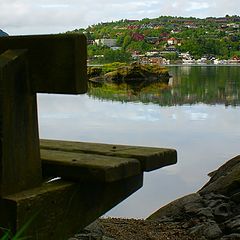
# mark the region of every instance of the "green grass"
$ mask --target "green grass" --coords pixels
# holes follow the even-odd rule
[[[24,237],[23,235],[26,230],[31,224],[34,220],[38,214],[37,212],[36,214],[31,217],[22,227],[13,237],[13,235],[12,233],[9,229],[3,228],[0,227],[0,231],[1,229],[4,233],[4,234],[0,239],[1,240],[24,240],[32,238],[30,237]]]

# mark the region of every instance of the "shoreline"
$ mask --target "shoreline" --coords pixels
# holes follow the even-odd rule
[[[240,239],[240,154],[222,165],[216,170],[208,174],[211,179],[198,191],[175,200],[162,207],[145,220],[137,219],[111,218],[101,218],[90,225],[82,232],[70,240],[77,240],[90,239],[109,240],[125,240],[129,239],[144,240],[161,240],[165,239],[176,240],[180,239],[187,240],[195,240],[199,239],[204,240],[225,240],[230,239],[234,240]]]

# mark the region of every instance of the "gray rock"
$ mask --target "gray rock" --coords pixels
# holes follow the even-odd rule
[[[240,233],[240,215],[237,216],[225,222],[225,226],[228,232],[229,231],[239,233]]]
[[[198,216],[204,216],[204,217],[213,219],[214,218],[211,208],[207,207],[208,208],[203,208],[199,209],[199,211],[197,213]]]
[[[223,203],[215,207],[213,212],[216,220],[217,222],[221,222],[226,220],[227,218],[231,217],[232,214],[231,209],[231,205],[227,203]]]
[[[79,233],[79,235],[73,238],[67,239],[70,240],[91,240],[91,236],[88,234],[82,234],[80,235]]]
[[[197,225],[189,229],[189,234],[195,236],[199,236],[201,233],[201,236],[205,227],[205,225],[204,224],[200,224],[198,225]]]
[[[193,203],[202,201],[202,197],[197,193],[193,193],[180,198],[168,204],[161,208],[157,211],[147,218],[147,220],[155,220],[160,219],[166,216],[167,217],[173,217],[178,216],[183,214],[184,210],[184,206],[188,204],[189,203]]]
[[[214,193],[221,194],[228,196],[230,196],[235,193],[239,191],[240,173],[240,155],[230,160],[225,164],[220,167],[211,178],[209,182],[201,189],[199,191],[200,194],[203,195],[210,193]]]
[[[117,240],[115,238],[107,237],[108,236],[104,236],[103,235],[102,240]]]
[[[198,236],[203,236],[207,239],[214,239],[218,238],[222,236],[222,232],[218,225],[214,222],[215,223],[205,223],[198,225],[197,225],[190,229],[189,234],[195,236],[200,237]]]
[[[222,236],[222,232],[218,225],[215,223],[216,224],[211,224],[206,226],[203,232],[203,235],[208,239],[214,239],[218,238]]]
[[[203,198],[208,200],[212,199],[216,199],[215,200],[217,199],[224,200],[229,200],[229,197],[226,196],[221,194],[217,194],[212,192],[210,193],[209,193],[205,195],[203,195]]]
[[[103,232],[100,225],[99,225],[98,221],[96,221],[94,222],[88,226],[82,231],[79,234],[75,234],[74,238],[72,239],[83,240],[102,240]]]
[[[174,218],[173,217],[169,217],[165,216],[159,219],[157,219],[157,222],[161,223],[172,222],[174,221]]]
[[[240,155],[238,156],[237,156],[231,159],[221,166],[216,170],[208,175],[212,178],[210,180],[205,186],[213,182],[219,178],[226,175],[233,170],[237,165],[239,168],[240,160]]]
[[[198,201],[186,203],[184,206],[184,209],[185,213],[198,213],[201,208],[202,210],[203,206],[201,199],[198,200]]]
[[[98,221],[95,221],[89,225],[85,228],[85,230],[90,232],[91,234],[96,235],[102,236],[103,234],[102,228],[101,227]]]
[[[205,205],[206,203],[208,207],[213,208],[217,206],[218,205],[222,204],[223,202],[224,201],[217,199],[219,200],[211,200],[208,202],[205,201]]]
[[[239,192],[235,193],[235,194],[231,196],[231,200],[238,204],[239,202],[240,204],[240,192]]]
[[[240,240],[240,234],[238,233],[231,233],[233,234],[223,236],[220,240]]]

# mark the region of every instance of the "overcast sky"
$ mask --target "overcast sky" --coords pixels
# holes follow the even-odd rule
[[[190,16],[203,18],[210,16],[240,15],[239,0],[173,0],[169,1],[163,0],[81,0],[40,0],[36,1],[30,0],[0,0],[0,29],[1,29],[12,35],[23,34],[34,34],[57,33],[89,26],[96,23],[124,19],[133,19],[152,18],[164,15],[177,16]]]

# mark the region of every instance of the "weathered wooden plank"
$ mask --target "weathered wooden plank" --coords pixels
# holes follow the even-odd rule
[[[41,157],[43,165],[43,176],[57,176],[61,177],[65,179],[77,181],[94,181],[109,182],[116,181],[133,176],[140,174],[140,165],[139,161],[135,159],[98,155],[69,152],[58,151],[52,150],[47,150],[41,149]]]
[[[143,171],[150,171],[166,166],[177,163],[177,154],[176,150],[172,149],[158,148],[147,147],[131,146],[122,145],[102,144],[97,143],[75,142],[70,141],[48,140],[40,140],[40,147],[41,149],[61,151],[69,152],[82,153],[95,154],[108,156],[112,156],[126,158],[131,158],[138,159],[141,163],[141,167]]]
[[[44,184],[40,187],[5,197],[6,198],[0,200],[0,211],[1,215],[0,222],[0,226],[10,229],[13,233],[19,231],[31,218],[33,220],[24,235],[28,239],[49,240],[65,240],[72,236],[106,212],[140,188],[143,182],[143,175],[141,174],[133,177],[109,183],[102,183],[98,182],[92,183],[75,183],[59,181]]]
[[[0,178],[0,197],[9,194],[40,185],[42,178],[39,144],[37,117],[36,96],[31,90],[28,77],[27,69],[26,50],[10,50],[0,55],[0,126]]]
[[[45,93],[65,93],[72,94],[85,93],[87,90],[87,60],[86,39],[83,34],[59,34],[57,35],[12,36],[8,37],[0,38],[0,54],[9,49],[28,49],[29,73],[33,91]]]

